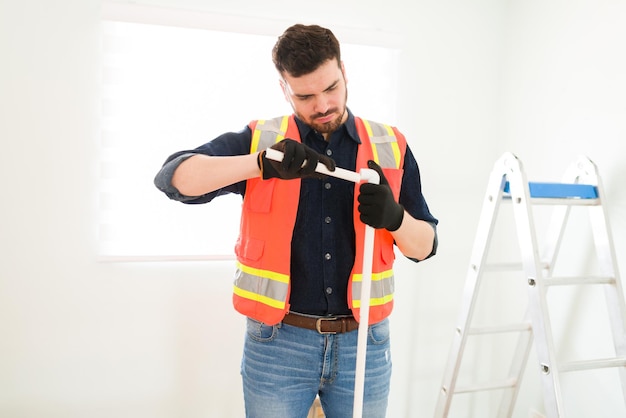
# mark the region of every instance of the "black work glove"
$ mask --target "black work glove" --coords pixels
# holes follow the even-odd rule
[[[301,143],[291,139],[286,138],[271,147],[284,153],[284,159],[279,162],[266,158],[264,150],[260,152],[257,163],[258,163],[263,179],[277,178],[284,179],[307,178],[307,177],[322,178],[327,177],[324,175],[315,171],[318,162],[322,162],[330,171],[335,171],[335,161],[324,155],[318,153],[309,147]]]
[[[370,160],[367,166],[379,173],[380,179],[380,184],[366,183],[361,184],[358,199],[359,204],[358,209],[360,213],[360,218],[362,222],[377,229],[385,228],[390,231],[394,231],[398,229],[403,221],[404,213],[404,209],[400,204],[395,201],[392,191],[379,165]]]

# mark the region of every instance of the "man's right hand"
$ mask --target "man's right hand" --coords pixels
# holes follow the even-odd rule
[[[322,162],[330,171],[335,171],[335,161],[324,155],[318,153],[309,147],[301,143],[291,139],[286,138],[272,146],[271,148],[282,152],[284,156],[283,160],[279,162],[267,158],[265,150],[261,151],[258,159],[258,163],[261,173],[263,179],[277,178],[284,179],[309,178],[324,178],[326,175],[315,172],[318,162]]]

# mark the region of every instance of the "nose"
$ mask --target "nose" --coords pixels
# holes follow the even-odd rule
[[[316,113],[325,114],[328,110],[330,108],[328,99],[323,95],[321,95],[316,98],[314,110]]]

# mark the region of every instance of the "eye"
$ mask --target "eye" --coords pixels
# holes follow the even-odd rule
[[[339,83],[337,82],[335,82],[326,89],[325,92],[331,92],[335,90],[339,87]]]

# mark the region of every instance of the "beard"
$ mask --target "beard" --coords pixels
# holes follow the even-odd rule
[[[339,114],[339,110],[340,109],[333,109],[329,111],[324,114],[317,114],[312,116],[310,124],[311,127],[318,132],[324,134],[329,134],[333,132],[342,125],[346,109],[345,105],[343,109]],[[315,119],[321,118],[328,115],[334,113],[338,113],[338,116],[332,120],[324,123],[317,123]]]
[[[304,116],[295,111],[297,117],[306,123],[318,132],[325,135],[329,135],[340,127],[343,123],[347,110],[347,106],[346,106],[348,94],[346,89],[344,100],[343,108],[334,108],[329,110],[323,114],[319,113],[313,115],[308,118],[304,118]],[[330,121],[322,123],[315,122],[316,120],[329,115],[337,112],[338,116]]]

